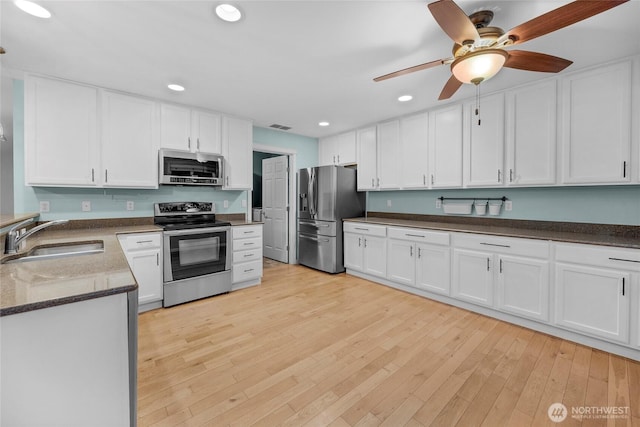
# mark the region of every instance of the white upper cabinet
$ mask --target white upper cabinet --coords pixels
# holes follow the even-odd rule
[[[401,158],[402,188],[428,188],[429,184],[428,169],[428,112],[402,118],[400,122],[400,128],[402,144],[398,148],[401,152]]]
[[[504,179],[507,185],[514,186],[554,185],[556,181],[557,97],[556,80],[551,80],[510,91],[506,95],[506,148],[507,166]]]
[[[158,137],[156,113],[156,103],[150,100],[107,91],[102,92],[102,166],[99,178],[106,187],[158,188],[158,176],[157,145]]]
[[[379,189],[396,189],[400,188],[401,173],[400,134],[400,124],[399,120],[388,121],[377,125],[377,154],[378,158],[377,161],[378,169],[376,184]]]
[[[252,153],[253,141],[253,129],[251,121],[229,117],[223,117],[222,124],[222,145],[224,160],[224,181],[223,188],[231,190],[248,190],[252,189],[253,177],[253,157]]]
[[[98,129],[97,122],[98,88],[52,79],[28,75],[25,81],[25,181],[26,185],[85,186],[98,186],[97,176],[100,172]]]
[[[479,116],[475,114],[476,108],[475,102],[465,104],[464,117],[465,126],[468,131],[464,137],[465,185],[471,187],[480,187],[501,186],[504,182],[504,97],[503,93],[499,93],[480,98]]]
[[[319,139],[319,166],[330,165],[341,165],[356,164],[356,131],[351,131],[345,133],[324,138]]]
[[[429,151],[428,156],[430,176],[430,184],[432,188],[455,187],[462,187],[463,171],[463,158],[462,153],[463,142],[462,105],[458,104],[434,110],[429,112]]]
[[[359,191],[368,190],[373,190],[377,188],[377,144],[376,127],[363,128],[356,132],[357,161],[358,165],[357,172],[357,188]]]
[[[562,152],[563,158],[562,183],[573,184],[625,183],[630,181],[631,112],[632,105],[631,62],[628,61],[599,67],[589,71],[566,76],[562,81]]]
[[[170,104],[161,104],[161,147],[171,149],[195,152],[199,151],[220,154],[222,150],[221,141],[221,119],[219,115],[213,113],[192,109],[182,106]]]

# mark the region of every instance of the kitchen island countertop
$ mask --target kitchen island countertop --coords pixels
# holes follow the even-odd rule
[[[117,234],[162,231],[159,227],[152,225],[123,225],[115,227],[69,229],[62,227],[53,227],[35,234],[27,239],[27,247],[19,252],[27,251],[38,245],[70,242],[102,240],[104,244],[104,252],[96,254],[89,254],[46,260],[0,264],[0,316],[8,315],[91,299],[114,294],[133,291],[138,287],[117,238]]]

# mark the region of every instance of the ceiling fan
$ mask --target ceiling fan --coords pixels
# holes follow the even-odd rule
[[[430,11],[437,22],[447,35],[455,42],[453,48],[453,57],[429,62],[397,71],[374,78],[376,82],[445,64],[451,64],[452,75],[445,85],[438,99],[448,99],[458,90],[463,83],[478,85],[492,77],[503,67],[532,71],[558,73],[570,65],[572,61],[542,53],[519,50],[506,50],[505,48],[528,41],[571,25],[624,3],[630,0],[577,0],[534,18],[505,32],[501,28],[488,26],[494,15],[492,11],[486,10],[473,13],[469,16],[452,0],[439,0],[428,5]]]

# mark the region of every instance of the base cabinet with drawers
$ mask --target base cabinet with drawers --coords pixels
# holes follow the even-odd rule
[[[524,238],[385,225],[366,222],[345,221],[344,225],[346,273],[412,293],[630,358],[640,361],[640,249],[635,249]]]
[[[158,232],[153,232],[149,233],[140,233],[122,234],[117,237],[127,259],[129,265],[138,285],[138,312],[142,312],[162,307],[163,299],[163,270],[162,247],[162,233]]]
[[[262,252],[263,244],[263,228],[261,224],[232,226],[232,291],[259,284],[261,280],[263,268]]]
[[[345,223],[343,228],[344,232],[344,262],[345,268],[355,269],[371,275],[382,277],[386,277],[386,267],[387,263],[386,256],[386,226],[367,224]]]

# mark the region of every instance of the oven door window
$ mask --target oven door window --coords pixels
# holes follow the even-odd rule
[[[173,280],[177,280],[225,271],[227,250],[226,232],[221,231],[170,237],[170,258]]]

